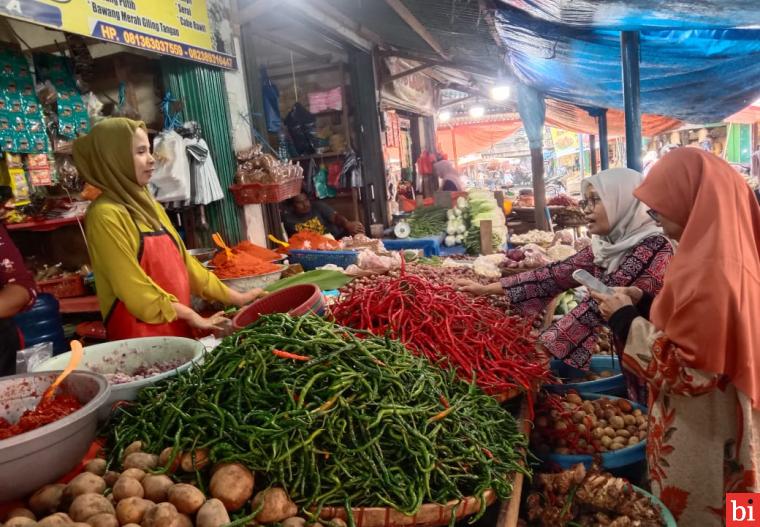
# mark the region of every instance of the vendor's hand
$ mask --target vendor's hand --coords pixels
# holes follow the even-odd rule
[[[473,295],[474,296],[484,296],[489,294],[488,287],[480,284],[474,281],[469,280],[465,279],[460,279],[455,281],[455,287],[458,291]]]
[[[220,311],[209,317],[203,317],[197,314],[187,321],[191,327],[202,332],[212,332],[216,335],[223,335],[231,331],[231,321],[224,316],[224,312]]]
[[[633,304],[636,305],[640,302],[644,294],[642,290],[637,287],[633,286],[631,287],[617,287],[613,288],[616,293],[620,293],[625,295],[631,298]]]
[[[232,305],[239,307],[245,306],[262,297],[267,295],[267,292],[260,288],[255,288],[243,293],[231,289],[229,292],[229,300]]]
[[[605,320],[609,320],[615,312],[624,307],[633,304],[631,297],[626,294],[622,293],[616,291],[613,295],[607,295],[596,292],[591,292],[591,296],[597,301],[600,312],[605,319]]]
[[[364,234],[365,232],[364,227],[362,223],[357,221],[350,221],[346,223],[345,228],[349,235],[353,236],[359,234]]]

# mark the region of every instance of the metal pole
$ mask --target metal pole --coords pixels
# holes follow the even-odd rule
[[[584,153],[585,147],[583,138],[583,134],[578,133],[579,151],[579,169],[581,180],[585,175],[585,157]]]
[[[639,44],[640,40],[638,31],[622,31],[621,36],[621,51],[623,79],[623,91],[625,110],[626,148],[627,167],[638,171],[642,171],[641,153],[642,149],[641,126],[640,93],[640,48]]]
[[[596,136],[592,134],[589,136],[590,148],[590,155],[591,175],[597,174],[597,165],[596,142]]]
[[[609,169],[609,149],[607,125],[607,109],[601,109],[598,115],[599,138],[600,146],[600,165],[602,170],[606,170]]]

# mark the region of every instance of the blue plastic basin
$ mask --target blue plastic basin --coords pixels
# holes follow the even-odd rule
[[[616,374],[606,378],[589,381],[572,382],[572,379],[583,379],[587,372],[572,367],[560,360],[551,360],[551,369],[557,376],[571,381],[560,384],[552,384],[544,386],[547,390],[556,393],[564,393],[570,390],[586,393],[592,393],[616,396],[626,396],[625,380],[622,374],[618,356],[596,355],[591,358],[589,370],[593,372],[612,371]]]
[[[646,456],[646,439],[635,445],[631,446],[612,452],[605,452],[600,455],[602,460],[602,468],[607,469],[617,469],[629,466],[644,461]],[[567,469],[579,463],[583,463],[587,469],[591,467],[593,460],[592,455],[570,455],[551,453],[542,460],[544,461],[556,464],[563,469]],[[594,400],[603,397],[610,399],[620,399],[620,397],[599,394],[587,393],[578,393],[583,400]],[[639,409],[646,414],[647,408],[632,401],[628,401],[634,409]]]

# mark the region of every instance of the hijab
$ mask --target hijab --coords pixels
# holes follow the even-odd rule
[[[648,237],[662,233],[639,200],[633,196],[634,189],[643,181],[643,177],[639,172],[626,168],[614,168],[602,171],[583,180],[581,185],[583,193],[591,184],[598,194],[606,211],[612,231],[604,236],[593,236],[592,243],[595,264],[605,269],[608,275],[617,270],[626,253]]]
[[[158,230],[162,227],[156,207],[156,202],[147,189],[136,182],[132,148],[133,136],[138,128],[146,129],[145,123],[123,118],[109,118],[95,125],[89,134],[75,140],[73,151],[76,168],[85,181],[103,192],[104,196],[125,207],[133,219]]]
[[[678,249],[665,274],[663,287],[652,306],[650,320],[678,346],[682,361],[689,366],[702,371],[726,375],[736,387],[750,398],[755,409],[760,408],[760,272],[760,209],[751,190],[741,176],[723,160],[710,153],[695,148],[680,148],[665,155],[652,169],[644,183],[634,192],[640,200],[663,217],[684,227]]]

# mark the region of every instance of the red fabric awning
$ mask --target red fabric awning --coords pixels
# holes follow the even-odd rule
[[[481,152],[506,139],[523,126],[520,119],[507,120],[469,124],[463,124],[441,125],[437,130],[437,139],[441,150],[447,154],[449,159],[454,160],[470,154]]]
[[[760,121],[760,104],[751,104],[742,110],[725,119],[726,122],[741,124],[753,124]]]
[[[570,131],[598,136],[598,125],[595,118],[590,116],[587,112],[573,105],[552,99],[546,99],[546,125]],[[678,128],[682,124],[680,120],[662,116],[644,114],[642,118],[642,132],[644,136],[650,137]],[[622,111],[609,109],[607,112],[608,138],[622,137],[625,135],[625,126],[624,115]]]

